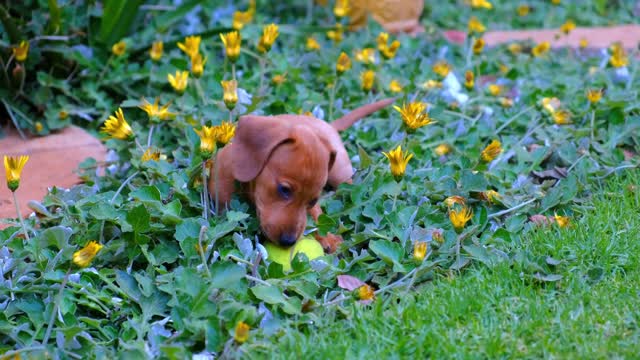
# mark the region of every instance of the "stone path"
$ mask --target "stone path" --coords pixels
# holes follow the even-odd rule
[[[9,155],[31,155],[23,170],[18,194],[22,214],[27,215],[32,212],[27,206],[28,200],[35,200],[40,201],[47,193],[47,189],[53,185],[68,188],[81,182],[75,171],[79,164],[87,158],[92,157],[99,161],[104,161],[106,154],[106,149],[100,141],[82,129],[72,126],[57,133],[42,137],[37,137],[26,140],[22,140],[12,128],[6,129],[7,137],[0,139],[0,156]],[[6,175],[3,164],[0,173],[0,219],[16,217],[12,196],[6,185]]]
[[[624,47],[628,49],[637,49],[640,43],[640,25],[621,25],[610,27],[599,27],[583,28],[579,27],[575,29],[567,35],[561,34],[559,29],[529,30],[489,31],[482,36],[488,46],[494,46],[505,42],[532,40],[536,43],[545,41],[549,41],[552,47],[556,48],[561,47],[577,47],[581,39],[585,38],[588,42],[588,48],[600,49],[609,47],[613,42],[621,42]],[[444,32],[444,36],[450,41],[456,43],[460,43],[464,42],[466,32],[453,30]]]

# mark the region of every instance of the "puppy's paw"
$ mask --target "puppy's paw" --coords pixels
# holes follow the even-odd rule
[[[316,239],[320,242],[326,253],[334,253],[342,242],[344,241],[342,237],[338,235],[327,233],[326,236],[316,235]]]

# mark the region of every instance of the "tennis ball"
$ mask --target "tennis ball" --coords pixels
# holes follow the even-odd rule
[[[319,242],[312,237],[308,236],[304,236],[298,240],[295,245],[289,248],[285,248],[278,246],[271,242],[266,242],[265,247],[269,256],[269,259],[283,266],[284,271],[291,271],[291,260],[299,251],[305,254],[310,261],[324,255],[324,251]]]

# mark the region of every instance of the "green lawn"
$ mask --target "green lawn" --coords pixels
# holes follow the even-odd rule
[[[549,228],[530,232],[522,236],[522,243],[512,245],[512,253],[526,253],[534,257],[549,257],[560,262],[555,268],[562,278],[559,282],[540,283],[525,280],[522,275],[523,263],[505,261],[489,267],[480,265],[459,274],[439,278],[415,291],[399,291],[391,297],[377,300],[372,306],[352,305],[344,313],[352,313],[346,318],[331,309],[318,317],[323,320],[301,332],[284,330],[280,339],[273,338],[271,344],[254,344],[266,357],[291,358],[340,358],[347,354],[349,358],[562,358],[603,359],[636,357],[640,352],[639,312],[640,276],[639,260],[640,252],[640,172],[636,171],[610,181],[593,199],[592,207],[568,229]]]

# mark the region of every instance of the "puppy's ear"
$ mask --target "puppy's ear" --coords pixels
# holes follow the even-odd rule
[[[279,145],[285,142],[293,140],[291,133],[291,126],[285,122],[277,119],[276,117],[245,115],[240,118],[235,133],[231,150],[232,166],[232,170],[234,178],[241,182],[249,182],[256,178],[265,165],[274,149]]]
[[[324,135],[320,135],[319,138],[322,143],[327,150],[329,154],[328,171],[331,171],[336,159],[337,152],[333,147],[330,142]]]

